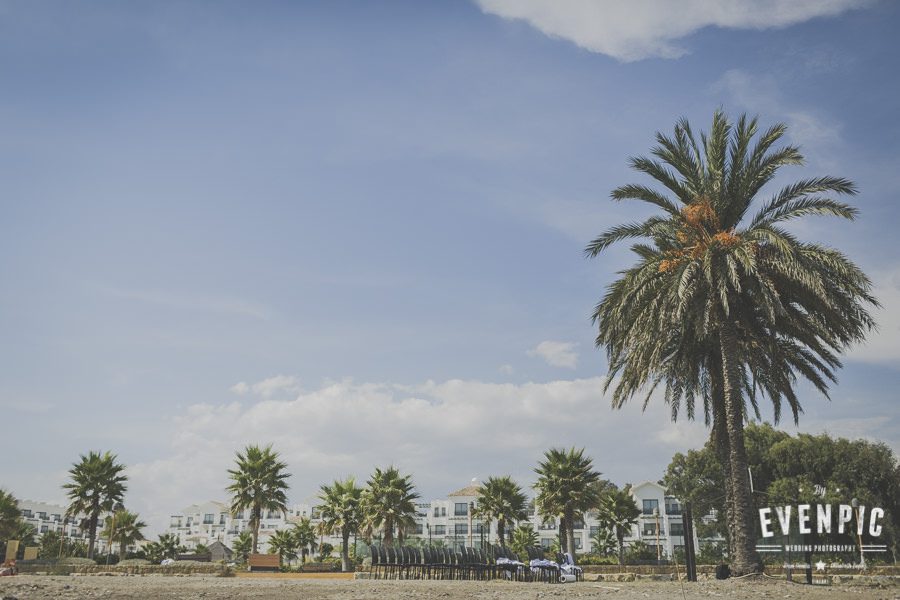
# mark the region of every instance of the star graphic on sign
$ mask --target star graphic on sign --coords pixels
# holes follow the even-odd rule
[[[826,566],[826,563],[822,561],[818,561],[820,562],[815,563],[816,569],[818,571],[824,571]]]

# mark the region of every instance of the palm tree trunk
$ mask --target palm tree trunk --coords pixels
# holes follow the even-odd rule
[[[391,519],[387,518],[384,522],[384,534],[382,543],[386,546],[393,546],[393,523]]]
[[[718,461],[722,468],[725,493],[724,501],[726,530],[729,556],[734,556],[734,551],[731,532],[734,528],[734,510],[733,501],[734,495],[731,474],[730,451],[723,385],[722,380],[721,361],[714,360],[710,371],[713,421],[713,443]]]
[[[729,440],[729,457],[732,487],[733,525],[731,536],[733,551],[731,558],[731,570],[733,575],[738,576],[762,571],[762,565],[755,548],[754,524],[752,511],[753,507],[743,429],[744,412],[740,386],[741,377],[736,336],[731,323],[726,323],[720,334],[723,374],[723,384],[727,429]]]
[[[559,543],[560,551],[563,552],[567,546],[567,534],[568,530],[566,522],[566,518],[564,514],[560,519],[559,528]]]
[[[89,540],[88,553],[87,558],[94,558],[96,535],[98,518],[96,514],[92,514],[89,520]]]
[[[505,521],[502,519],[498,519],[497,524],[497,529],[498,541],[501,547],[505,547],[504,535],[505,531]]]
[[[625,562],[624,539],[624,532],[622,527],[616,526],[616,535],[618,543],[618,558],[620,569],[624,571]]]
[[[349,572],[350,568],[349,553],[349,529],[344,528],[342,531],[342,547],[341,552],[342,572]]]
[[[261,511],[259,507],[254,507],[253,509],[251,522],[252,534],[252,554],[256,554],[258,551],[258,542]]]

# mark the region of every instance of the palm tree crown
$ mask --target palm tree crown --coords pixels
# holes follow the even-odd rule
[[[124,465],[116,463],[116,456],[109,452],[101,453],[92,451],[85,455],[81,455],[81,460],[73,465],[69,472],[70,482],[62,486],[67,492],[70,503],[65,514],[72,517],[85,515],[89,532],[88,558],[93,558],[98,523],[100,514],[111,511],[116,503],[121,502],[125,493],[127,477],[123,473]]]
[[[599,509],[600,521],[614,533],[617,542],[619,565],[624,567],[624,538],[630,532],[631,526],[637,523],[640,513],[630,493],[626,490],[608,490],[603,496],[600,502]]]
[[[257,553],[259,526],[263,510],[285,512],[287,508],[286,491],[289,487],[285,480],[291,476],[286,471],[287,465],[279,459],[278,453],[273,451],[271,445],[264,448],[254,445],[248,445],[243,452],[236,452],[235,468],[228,470],[229,477],[234,482],[225,489],[232,494],[231,509],[232,514],[246,510],[250,510],[250,524],[253,536],[252,552]]]
[[[567,451],[553,448],[545,452],[544,459],[535,470],[538,477],[535,487],[538,492],[536,504],[541,514],[548,516],[559,516],[561,520],[560,532],[566,543],[560,545],[575,558],[574,520],[586,511],[596,507],[600,499],[601,483],[599,472],[594,471],[592,459],[583,455],[585,450],[572,448]]]
[[[295,522],[292,532],[294,536],[302,557],[302,561],[305,562],[307,556],[310,552],[314,552],[317,546],[316,541],[316,534],[309,517],[302,517],[299,521]]]
[[[287,530],[277,530],[268,538],[269,553],[274,554],[278,554],[279,558],[279,562],[283,564],[285,560],[289,561],[297,557],[297,542],[295,537],[291,531]]]
[[[479,488],[474,514],[490,523],[493,519],[497,521],[497,528],[498,540],[501,545],[506,545],[504,534],[507,526],[526,518],[526,512],[527,498],[519,485],[514,482],[510,476],[490,477]],[[512,535],[512,529],[509,529],[510,540]]]
[[[123,509],[117,511],[112,515],[106,517],[104,524],[104,529],[101,535],[106,538],[119,545],[119,553],[120,561],[124,559],[127,551],[127,547],[137,541],[145,540],[142,530],[147,524],[140,520],[138,514]]]
[[[386,469],[376,468],[367,483],[364,498],[364,508],[368,525],[375,529],[381,529],[383,533],[383,544],[392,546],[395,527],[399,530],[401,541],[404,528],[415,527],[415,517],[417,513],[415,503],[420,496],[414,490],[411,475],[402,476],[397,468],[391,466]]]
[[[795,146],[775,147],[787,129],[779,123],[758,135],[757,119],[742,116],[733,127],[722,112],[715,112],[710,133],[701,135],[699,144],[686,119],[676,125],[673,138],[659,133],[652,158],[632,158],[632,167],[654,179],[668,194],[644,185],[626,185],[611,192],[614,200],[640,200],[661,209],[664,214],[610,229],[589,243],[585,253],[594,257],[618,240],[639,239],[632,247],[639,260],[611,285],[592,316],[599,327],[597,345],[606,348],[610,366],[606,387],[614,385],[613,406],[618,407],[643,388],[645,408],[655,388],[662,385],[674,419],[683,401],[689,417],[693,417],[695,397],[702,397],[708,423],[710,416],[730,463],[733,556],[732,571],[738,574],[758,570],[761,565],[753,549],[752,522],[743,435],[745,399],[758,411],[757,392],[770,398],[777,419],[786,400],[796,421],[802,409],[793,387],[798,376],[803,377],[825,394],[840,362],[836,356],[850,344],[861,340],[873,324],[865,305],[876,305],[868,278],[847,257],[826,246],[799,241],[785,226],[788,221],[811,214],[855,218],[857,210],[829,195],[855,195],[855,185],[837,176],[805,179],[783,188],[753,212],[756,196],[782,166],[802,164],[803,157]]]

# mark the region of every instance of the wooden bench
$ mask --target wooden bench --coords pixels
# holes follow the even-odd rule
[[[276,572],[280,570],[280,562],[278,554],[251,554],[248,559],[249,571],[271,571]]]

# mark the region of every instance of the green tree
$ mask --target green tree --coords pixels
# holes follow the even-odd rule
[[[517,555],[521,557],[527,556],[527,548],[539,545],[539,537],[537,533],[533,528],[530,523],[519,524],[513,531],[510,546],[511,550]]]
[[[0,541],[4,541],[11,539],[11,533],[16,530],[21,518],[21,512],[18,507],[18,500],[10,493],[0,487]]]
[[[301,560],[305,563],[309,555],[317,549],[317,537],[311,521],[308,517],[303,517],[295,523],[292,532],[295,538],[297,546],[301,554]]]
[[[259,528],[263,510],[287,512],[286,480],[291,476],[286,471],[287,465],[279,459],[278,453],[273,451],[271,445],[264,448],[254,445],[248,445],[243,452],[236,452],[235,468],[227,471],[232,482],[226,489],[232,495],[231,508],[232,515],[248,509],[250,516],[249,523],[252,533],[252,552],[256,554],[258,547]]]
[[[296,538],[290,530],[276,530],[269,538],[268,542],[270,554],[278,554],[280,564],[297,558],[297,545]]]
[[[497,520],[497,533],[499,542],[503,547],[507,542],[505,535],[507,526],[513,524],[526,518],[527,498],[519,485],[513,481],[509,475],[500,477],[489,477],[479,488],[474,515],[484,520],[488,529],[492,520]],[[509,535],[511,541],[512,531],[510,528]]]
[[[389,546],[393,544],[395,527],[397,529],[402,541],[402,529],[415,526],[415,517],[417,513],[415,504],[420,496],[414,490],[411,475],[402,476],[397,468],[391,466],[386,469],[377,468],[369,479],[364,494],[363,504],[366,522],[369,527],[383,531],[382,543]]]
[[[322,502],[319,506],[321,519],[320,525],[323,533],[337,533],[342,539],[341,551],[342,571],[347,572],[351,570],[349,555],[349,536],[359,529],[363,516],[361,504],[363,499],[363,489],[357,486],[354,478],[350,477],[343,481],[336,481],[331,485],[321,485],[319,498]],[[322,543],[322,554],[326,553]]]
[[[319,553],[317,559],[320,563],[331,557],[334,547],[333,545],[327,542],[322,542],[319,547]]]
[[[615,531],[615,529],[605,525],[599,526],[594,534],[590,536],[590,541],[592,545],[591,552],[605,557],[617,552],[619,545]]]
[[[66,511],[66,517],[84,516],[89,534],[88,557],[93,558],[100,514],[111,512],[116,504],[121,502],[125,493],[127,477],[123,472],[124,466],[116,462],[116,456],[109,452],[101,453],[92,451],[85,455],[81,455],[81,460],[73,465],[69,472],[70,482],[63,485],[70,503]]]
[[[584,456],[584,450],[572,448],[568,451],[554,448],[545,452],[544,459],[535,470],[538,477],[535,487],[538,492],[536,504],[542,515],[560,516],[561,521],[560,528],[561,546],[575,558],[574,523],[576,518],[582,516],[585,512],[598,506],[602,487],[599,472],[594,471],[591,458]]]
[[[185,552],[186,548],[181,544],[179,536],[172,534],[163,534],[158,536],[158,539],[156,543],[159,547],[160,560],[167,559],[175,559],[179,553]]]
[[[251,533],[247,531],[242,531],[234,541],[232,544],[232,550],[235,558],[239,563],[243,563],[247,562],[248,558],[252,551],[253,543],[253,538]]]
[[[104,523],[104,528],[100,535],[106,539],[110,539],[113,544],[118,544],[119,548],[119,560],[125,560],[128,546],[137,542],[145,539],[142,530],[147,524],[140,520],[138,514],[124,509],[115,512],[114,515],[107,516]]]
[[[192,550],[192,553],[196,555],[202,555],[209,554],[210,552],[209,548],[206,544],[202,543],[197,543]]]
[[[710,134],[701,136],[702,150],[685,119],[676,124],[673,138],[658,133],[654,159],[632,158],[632,166],[668,189],[675,199],[645,185],[627,185],[612,191],[613,199],[646,201],[665,213],[638,223],[615,226],[591,242],[585,252],[594,257],[615,242],[636,238],[650,241],[631,246],[640,260],[612,284],[593,315],[599,326],[597,345],[607,348],[610,381],[616,381],[612,405],[620,406],[643,387],[648,390],[644,405],[660,383],[675,417],[683,399],[691,417],[697,389],[704,389],[704,400],[724,455],[727,441],[727,485],[733,574],[756,572],[762,567],[755,550],[754,517],[744,440],[745,396],[756,407],[756,390],[770,398],[778,417],[784,400],[790,405],[796,420],[800,407],[792,386],[799,375],[825,394],[839,364],[836,354],[863,337],[874,324],[865,306],[876,305],[868,278],[850,261],[834,249],[800,241],[783,227],[784,222],[808,215],[831,215],[853,220],[856,210],[827,196],[856,193],[853,183],[833,176],[808,179],[783,188],[751,217],[749,212],[759,190],[773,178],[781,166],[803,163],[799,150],[794,146],[775,147],[787,128],[780,123],[757,136],[757,121],[742,116],[734,127],[720,111],[715,113]]]
[[[622,490],[608,490],[600,500],[598,513],[600,521],[606,529],[612,532],[617,542],[619,566],[625,566],[625,558],[624,539],[638,521],[640,512],[627,486]]]

